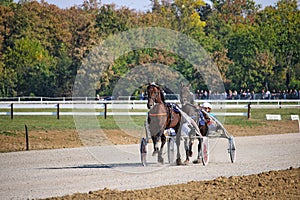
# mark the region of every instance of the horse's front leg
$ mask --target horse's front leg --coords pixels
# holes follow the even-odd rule
[[[188,143],[188,139],[186,136],[184,139],[184,143],[186,155],[186,159],[184,163],[187,164],[189,163],[189,157],[191,153],[190,154],[192,146],[191,144],[191,140],[190,139]]]
[[[159,151],[158,152],[158,162],[162,164],[164,163],[164,160],[162,155],[163,151],[163,148],[166,142],[166,137],[163,133],[161,136],[161,146]]]
[[[193,153],[192,148],[194,143],[194,139],[193,138],[189,138],[189,143],[188,152],[187,152],[189,157],[192,157],[193,155]]]

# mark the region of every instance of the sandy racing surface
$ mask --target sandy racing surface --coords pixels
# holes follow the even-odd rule
[[[211,180],[221,176],[226,177],[256,174],[273,170],[287,169],[291,167],[296,168],[300,168],[300,133],[294,134],[270,135],[261,136],[241,137],[235,137],[237,150],[237,159],[236,163],[231,163],[227,151],[227,140],[223,139],[210,140],[210,163],[206,166],[191,164],[187,166],[171,166],[168,164],[160,165],[156,163],[156,159],[150,155],[148,157],[149,166],[143,168],[140,163],[139,152],[139,145],[125,145],[66,149],[44,150],[21,152],[4,153],[0,154],[0,166],[1,170],[0,179],[0,199],[30,199],[43,198],[67,195],[75,193],[86,193],[106,188],[121,190],[128,190],[150,188],[165,185],[185,183],[192,181]],[[299,177],[296,176],[296,184],[299,188]]]

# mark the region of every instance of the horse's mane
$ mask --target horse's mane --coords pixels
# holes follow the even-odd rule
[[[159,87],[160,91],[160,94],[162,102],[165,103],[165,97],[162,89],[160,88]]]
[[[195,100],[195,98],[194,93],[190,92],[191,96],[191,98],[190,103],[193,104],[194,104]]]

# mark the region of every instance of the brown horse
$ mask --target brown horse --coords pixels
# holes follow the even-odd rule
[[[148,115],[147,122],[151,136],[152,142],[153,140],[154,150],[153,155],[158,154],[158,162],[163,163],[162,151],[164,146],[166,142],[166,137],[164,134],[164,130],[169,128],[173,128],[176,133],[177,155],[176,163],[179,165],[181,164],[180,152],[179,150],[181,134],[181,113],[175,110],[179,108],[176,105],[167,103],[165,101],[163,91],[157,84],[153,83],[149,84],[147,88],[148,100],[147,106],[149,110]],[[160,138],[161,140],[161,144],[160,149],[156,146]]]
[[[194,105],[194,96],[192,92],[190,90],[190,85],[183,85],[182,83],[181,88],[182,86],[180,93],[180,100],[182,107],[182,111],[184,112],[194,120],[197,124],[199,128],[200,132],[202,136],[206,136],[208,132],[208,128],[207,123],[199,123],[199,121],[207,121],[209,118],[209,116],[202,112],[201,113],[201,109]],[[201,139],[199,139],[198,146],[198,154],[197,158],[194,162],[194,163],[198,163],[200,162],[201,150]],[[190,157],[192,154],[191,148],[192,150],[193,141],[190,141],[189,151]]]

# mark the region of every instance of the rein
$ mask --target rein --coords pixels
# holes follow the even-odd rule
[[[197,109],[197,106],[189,102],[188,102],[184,105],[188,105],[193,107],[193,108]]]

